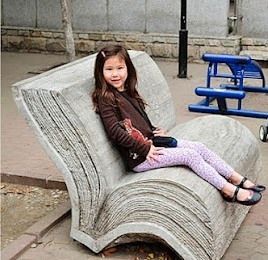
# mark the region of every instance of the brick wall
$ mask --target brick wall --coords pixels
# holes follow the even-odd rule
[[[107,32],[103,33],[99,32],[87,32],[89,33],[75,31],[74,36],[76,49],[77,53],[86,55],[95,52],[105,45],[116,42],[125,45],[127,48],[132,49],[145,51],[153,57],[170,58],[178,58],[178,36],[174,34],[133,33]],[[60,30],[44,30],[28,28],[2,26],[2,50],[7,51],[37,52],[40,53],[64,53],[65,47],[64,33]],[[190,61],[199,61],[203,53],[207,52],[220,53],[239,54],[240,48],[241,38],[236,36],[232,36],[225,38],[209,38],[189,37],[188,42],[188,56]]]

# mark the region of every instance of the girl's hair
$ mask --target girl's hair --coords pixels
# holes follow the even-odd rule
[[[140,105],[144,108],[146,104],[139,94],[136,88],[137,82],[137,77],[136,70],[131,60],[127,51],[123,46],[117,45],[111,45],[101,49],[97,55],[95,63],[94,75],[95,79],[95,89],[92,94],[92,99],[95,111],[98,112],[98,99],[101,98],[105,103],[110,104],[116,106],[118,105],[118,100],[116,99],[114,94],[115,88],[107,83],[104,78],[103,71],[104,64],[106,60],[113,56],[118,56],[125,61],[127,68],[128,75],[125,84],[125,89],[127,93],[130,97],[136,98]]]

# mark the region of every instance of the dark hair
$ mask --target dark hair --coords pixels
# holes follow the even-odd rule
[[[139,94],[136,88],[137,82],[137,77],[136,70],[131,60],[127,51],[123,46],[119,45],[109,45],[109,46],[102,48],[99,52],[96,57],[94,73],[95,81],[95,89],[92,94],[92,99],[95,110],[98,112],[98,98],[102,98],[105,103],[110,104],[117,106],[118,103],[115,97],[114,93],[115,89],[105,81],[103,73],[103,69],[105,61],[111,57],[117,55],[125,61],[127,68],[128,75],[125,84],[125,89],[127,93],[130,97],[136,98],[143,108],[146,104]]]

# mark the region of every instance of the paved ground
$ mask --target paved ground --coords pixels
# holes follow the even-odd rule
[[[1,161],[2,159],[1,173],[5,174],[3,180],[8,173],[11,178],[18,180],[18,182],[23,181],[19,176],[31,178],[34,178],[36,183],[36,179],[49,181],[52,180],[56,181],[58,180],[63,181],[62,176],[58,172],[54,165],[43,150],[32,132],[27,126],[25,121],[19,113],[12,98],[11,84],[23,79],[33,76],[34,75],[27,72],[34,72],[64,61],[64,56],[11,53],[2,53],[2,77],[1,81],[2,85],[1,104],[2,104],[1,121],[1,134],[2,152],[3,150]]]
[[[10,85],[22,79],[32,76],[29,72],[37,71],[64,61],[64,56],[32,54],[12,53],[2,53],[2,93],[1,97],[2,111],[1,127],[2,159],[1,173],[4,178],[49,187],[48,183],[65,188],[62,184],[62,178],[50,160],[41,148],[35,137],[22,118],[18,113],[11,96]],[[258,260],[267,259],[268,255],[268,193],[266,190],[263,201],[252,208],[223,259],[226,260],[239,259],[243,260],[254,259]],[[70,219],[66,218],[41,239],[42,244],[38,244],[26,251],[19,259],[98,259],[103,256],[95,256],[87,249],[69,238]],[[198,64],[189,64],[188,69],[188,79],[179,79],[176,77],[177,71],[177,62],[156,61],[167,80],[174,98],[177,115],[177,121],[181,123],[201,115],[196,113],[189,113],[187,109],[187,104],[196,102],[199,99],[192,94],[195,87],[204,84],[205,80],[206,66]],[[252,107],[256,110],[268,110],[268,97],[264,95],[260,95],[252,94],[246,101],[246,107]],[[268,186],[268,143],[263,143],[259,141],[263,160],[263,172],[258,181]],[[234,117],[249,128],[258,139],[258,127],[265,121],[260,119],[245,118]],[[135,259],[135,252],[125,252],[122,248],[120,251],[113,254],[113,259]],[[266,78],[268,78],[268,69],[265,69]]]

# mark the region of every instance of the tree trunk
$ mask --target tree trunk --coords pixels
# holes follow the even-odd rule
[[[62,20],[65,34],[66,48],[67,57],[68,61],[73,61],[75,58],[75,48],[73,35],[72,28],[72,24],[71,5],[71,0],[61,0]]]

